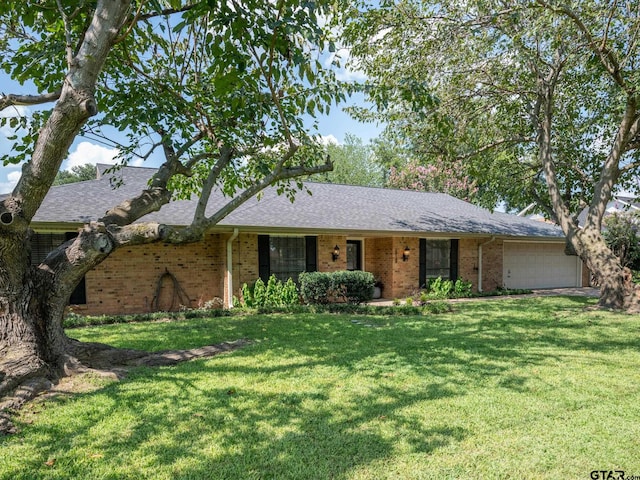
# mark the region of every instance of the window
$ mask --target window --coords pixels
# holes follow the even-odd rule
[[[450,279],[450,251],[451,249],[449,240],[426,240],[426,247],[425,268],[426,278],[434,278],[441,277],[444,279]]]
[[[420,239],[420,264],[419,281],[420,287],[423,287],[429,279],[441,277],[443,279],[457,280],[458,276],[458,240],[440,240]]]
[[[50,252],[66,241],[77,236],[78,233],[68,232],[66,233],[37,233],[33,235],[31,243],[32,250],[31,255],[31,264],[35,266],[41,263]],[[72,293],[68,304],[77,305],[86,304],[86,288],[84,276],[83,278]]]
[[[296,283],[300,273],[306,271],[317,271],[316,258],[317,241],[315,236],[299,237],[289,236],[285,237],[262,235],[258,235],[259,272],[260,278],[266,282],[271,275],[275,275],[280,281],[285,282],[291,277]]]
[[[304,271],[306,266],[305,247],[305,239],[302,237],[275,237],[271,236],[269,239],[270,255],[270,273],[283,282],[285,282],[290,278],[297,282],[298,274]]]

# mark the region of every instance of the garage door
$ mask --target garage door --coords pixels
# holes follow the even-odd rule
[[[579,285],[578,280],[581,274],[580,269],[579,257],[564,255],[565,244],[526,243],[522,242],[504,242],[503,276],[505,287],[510,288],[549,288],[574,287]]]

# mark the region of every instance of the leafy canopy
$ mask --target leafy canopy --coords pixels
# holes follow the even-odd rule
[[[460,162],[468,176],[478,179],[480,202],[491,207],[503,201],[516,209],[534,201],[550,212],[552,208],[540,155],[545,119],[551,118],[550,146],[558,184],[564,204],[574,214],[594,199],[594,185],[603,174],[603,166],[614,145],[629,102],[637,103],[640,21],[638,2],[531,2],[472,2],[403,0],[398,2],[382,2],[373,8],[365,9],[357,21],[352,22],[346,34],[353,45],[353,55],[371,79],[367,91],[378,109],[358,112],[362,118],[381,118],[390,123],[389,130],[425,164]],[[638,190],[639,158],[634,138],[626,138],[618,168],[608,170],[619,187]],[[541,92],[546,89],[551,96],[548,103]]]
[[[318,182],[368,186],[382,186],[384,182],[384,167],[379,163],[371,146],[363,143],[362,139],[352,134],[346,134],[344,144],[338,144],[331,142],[326,146],[327,153],[333,165],[333,171],[314,175],[312,179]]]
[[[82,135],[110,142],[119,149],[123,164],[136,157],[146,159],[157,151],[164,151],[165,156],[177,156],[194,174],[174,181],[181,197],[197,192],[223,152],[231,153],[232,160],[225,165],[217,179],[217,186],[230,194],[263,178],[279,166],[324,161],[322,151],[309,132],[305,117],[328,113],[332,103],[345,99],[345,89],[337,82],[331,69],[323,66],[323,54],[334,49],[332,29],[345,9],[338,1],[257,0],[216,2],[211,0],[199,2],[153,0],[133,4],[128,19],[111,51],[96,88],[98,112],[84,127]],[[59,91],[69,68],[69,54],[82,40],[93,14],[94,3],[65,0],[45,0],[36,3],[10,0],[0,4],[0,68],[21,84],[33,85],[39,94]],[[49,111],[37,109],[27,115],[0,119],[1,125],[21,126],[13,151],[2,158],[4,164],[29,161],[39,131],[49,115]]]

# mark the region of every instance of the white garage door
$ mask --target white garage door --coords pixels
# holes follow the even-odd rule
[[[578,280],[581,274],[580,269],[579,257],[564,255],[565,244],[528,243],[520,242],[504,242],[503,276],[505,288],[549,288],[574,287],[579,285]]]

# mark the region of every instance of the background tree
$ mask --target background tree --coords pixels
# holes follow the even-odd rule
[[[92,164],[86,164],[82,165],[77,165],[72,167],[71,170],[59,170],[54,180],[53,185],[60,185],[96,179],[96,166]]]
[[[121,246],[155,242],[183,243],[200,240],[207,229],[268,185],[276,184],[280,192],[292,196],[301,185],[289,180],[331,169],[322,150],[305,127],[303,114],[327,113],[331,102],[343,98],[342,89],[318,58],[322,52],[333,49],[330,32],[343,7],[337,2],[310,2],[253,0],[216,2],[100,0],[93,2],[50,0],[31,2],[8,0],[0,4],[0,67],[19,83],[31,82],[38,92],[1,94],[0,109],[39,105],[28,117],[0,118],[1,126],[20,127],[11,153],[3,158],[4,163],[23,163],[22,176],[13,191],[0,204],[0,397],[28,378],[53,378],[91,366],[98,347],[103,361],[117,361],[123,352],[71,341],[62,330],[62,316],[70,294],[83,275]],[[39,266],[30,266],[30,225],[77,134],[89,131],[110,140],[120,150],[122,164],[135,156],[145,158],[160,150],[165,160],[141,195],[111,207],[103,217],[82,227],[77,237],[54,250]],[[199,202],[191,225],[184,229],[137,221],[177,197],[199,194]],[[206,212],[207,201],[215,188],[227,194],[230,201],[215,212]]]
[[[414,160],[405,165],[398,168],[391,167],[386,185],[393,188],[431,192],[439,192],[448,194],[466,201],[472,202],[476,196],[478,190],[475,181],[456,170],[454,166],[448,165],[442,162],[423,165]]]
[[[521,208],[533,201],[561,226],[568,240],[601,284],[601,307],[637,309],[640,295],[635,294],[622,265],[603,239],[601,229],[605,208],[615,188],[633,189],[632,178],[640,173],[639,138],[640,121],[638,77],[640,19],[638,2],[517,2],[437,2],[407,0],[382,3],[375,8],[365,10],[347,31],[354,57],[372,81],[367,90],[381,117],[406,141],[421,159],[442,159],[463,165],[467,175],[476,179],[484,205],[504,201],[508,207]],[[586,208],[588,213],[582,229],[577,223],[578,213]]]
[[[346,133],[344,144],[330,143],[326,146],[327,153],[333,165],[333,171],[321,173],[312,177],[313,180],[326,183],[334,183],[351,185],[374,186],[383,186],[384,174],[383,168],[377,160],[370,146],[363,143],[362,139],[352,134]]]
[[[628,212],[616,212],[605,217],[604,222],[603,236],[611,249],[618,258],[623,266],[629,268],[634,271],[640,270],[640,212],[636,211],[630,211]]]
[[[377,162],[383,166],[385,174],[385,186],[391,188],[446,193],[469,202],[481,203],[480,191],[475,180],[468,176],[465,165],[461,162],[439,157],[422,157],[411,144],[410,139],[404,138],[402,130],[394,130],[388,129],[372,142],[372,147]],[[360,113],[356,111],[356,116]]]

